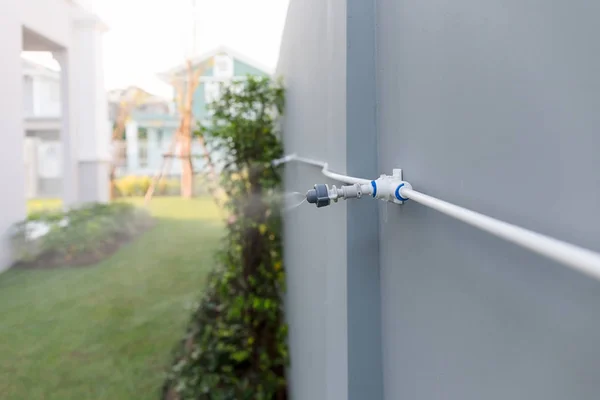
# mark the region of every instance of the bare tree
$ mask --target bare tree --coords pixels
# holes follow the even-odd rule
[[[187,77],[184,90],[179,86],[178,100],[181,119],[178,132],[180,139],[180,156],[182,168],[181,181],[181,195],[184,199],[193,197],[193,177],[194,173],[193,169],[192,152],[191,153],[192,145],[193,130],[192,126],[193,120],[193,102],[194,94],[199,84],[204,68],[200,67],[194,71],[192,61],[188,59],[186,62],[187,73]]]
[[[201,65],[195,70],[192,61],[188,59],[186,63],[185,77],[175,77],[172,82],[176,92],[176,104],[181,119],[177,130],[174,135],[168,151],[164,155],[163,164],[153,180],[145,197],[146,204],[150,201],[156,187],[166,173],[170,170],[172,158],[180,158],[182,167],[181,180],[181,196],[185,198],[193,198],[194,188],[194,173],[192,149],[194,124],[193,106],[194,95],[200,83],[200,78],[208,65]],[[220,197],[217,180],[218,176],[203,137],[199,136],[197,140],[202,150],[202,156],[208,169],[209,185],[209,190],[218,203]],[[212,65],[211,59],[208,66]],[[179,147],[178,154],[175,154]]]

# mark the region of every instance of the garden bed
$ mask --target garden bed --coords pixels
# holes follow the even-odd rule
[[[12,236],[16,259],[15,266],[23,268],[53,268],[67,266],[84,266],[94,264],[114,254],[119,248],[128,243],[153,226],[153,221],[148,213],[129,204],[115,203],[110,205],[102,204],[94,204],[64,212],[60,211],[43,212],[30,215],[27,219],[16,225]]]

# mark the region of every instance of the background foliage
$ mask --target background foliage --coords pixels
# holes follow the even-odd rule
[[[276,119],[283,112],[284,92],[280,84],[263,77],[250,77],[222,88],[221,98],[210,106],[213,115],[211,127],[199,131],[211,147],[223,155],[222,186],[227,193],[228,229],[222,250],[218,254],[218,265],[208,281],[208,288],[193,314],[186,334],[175,352],[174,362],[168,374],[163,395],[165,399],[258,400],[285,399],[286,393],[285,368],[288,362],[288,353],[286,345],[287,329],[284,320],[282,301],[285,277],[282,263],[280,207],[275,200],[280,181],[279,173],[270,162],[283,154]]]

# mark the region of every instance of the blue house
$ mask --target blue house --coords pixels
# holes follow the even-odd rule
[[[161,168],[164,154],[168,152],[180,123],[180,117],[175,102],[177,95],[177,88],[187,77],[187,66],[182,64],[159,75],[161,79],[173,86],[173,100],[166,100],[155,97],[151,97],[132,111],[130,121],[127,122],[123,155],[119,163],[118,176],[131,175],[147,176],[156,174]],[[221,84],[244,79],[249,75],[269,76],[272,71],[259,63],[225,46],[222,46],[191,60],[194,70],[202,69],[200,82],[193,96],[193,110],[194,124],[207,124],[211,121],[207,106],[219,97]],[[202,167],[202,148],[198,142],[193,142],[192,155],[195,156],[194,167],[199,171]],[[170,169],[166,172],[170,175],[181,175],[181,161],[176,158],[172,160]]]

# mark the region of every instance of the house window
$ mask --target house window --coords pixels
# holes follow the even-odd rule
[[[213,74],[215,77],[228,78],[233,77],[234,73],[234,62],[233,58],[227,55],[215,55],[214,60]]]
[[[145,127],[139,127],[138,132],[138,162],[140,168],[144,168],[148,167],[148,129]]]
[[[112,142],[112,146],[113,162],[117,167],[122,167],[127,165],[127,146],[125,140],[116,139]]]
[[[148,144],[147,140],[140,140],[138,143],[138,157],[139,167],[142,168],[147,168],[148,166]]]

